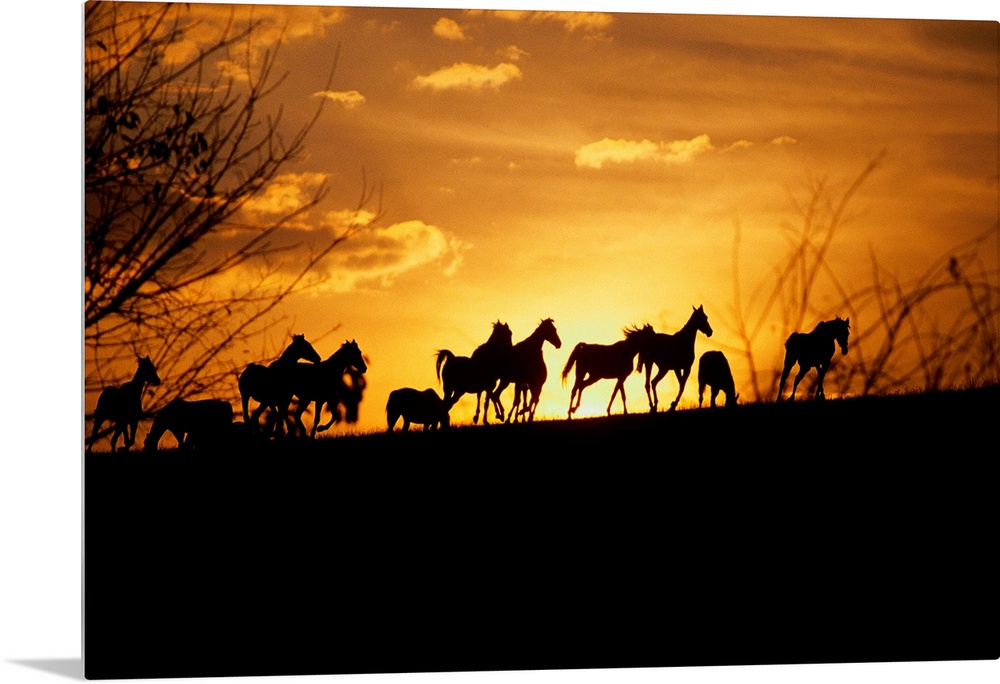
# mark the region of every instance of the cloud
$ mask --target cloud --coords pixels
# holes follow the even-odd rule
[[[782,135],[773,139],[770,143],[777,146],[789,145],[793,145],[798,144],[798,140],[792,137],[786,135]]]
[[[327,179],[327,174],[319,173],[290,173],[277,176],[264,189],[247,200],[242,206],[242,211],[261,217],[276,218],[304,208],[315,197],[316,193]]]
[[[434,25],[432,30],[435,36],[446,40],[461,41],[467,40],[464,32],[457,22],[449,18],[441,17]]]
[[[472,90],[477,90],[485,88],[498,88],[514,80],[521,78],[522,72],[515,64],[503,63],[493,67],[467,63],[457,63],[452,66],[440,69],[426,76],[417,76],[414,80],[414,85],[421,88],[429,88],[435,90],[459,89]]]
[[[510,45],[498,51],[498,54],[502,55],[506,59],[513,62],[515,61],[519,61],[522,57],[529,56],[529,53],[521,49],[515,45]]]
[[[743,139],[735,142],[726,147],[724,151],[728,151],[742,149],[747,149],[753,146],[755,144],[750,141]]]
[[[497,18],[513,22],[526,22],[537,23],[550,21],[562,24],[567,31],[572,32],[579,30],[589,33],[599,33],[611,25],[614,21],[613,15],[609,13],[599,12],[528,11],[524,10],[467,10],[471,14],[480,14],[485,13]]]
[[[314,93],[314,97],[324,97],[338,103],[346,109],[352,109],[366,102],[366,98],[359,92],[355,90],[349,91],[322,91]]]
[[[451,276],[461,264],[463,251],[469,246],[439,227],[427,224],[419,220],[410,220],[382,228],[365,230],[341,244],[331,254],[325,265],[326,287],[338,292],[346,292],[367,285],[389,287],[403,274],[419,268],[438,264],[443,276]]]
[[[624,164],[647,162],[652,163],[675,164],[690,162],[695,156],[714,149],[707,133],[692,139],[667,142],[655,142],[648,140],[635,141],[622,139],[614,140],[607,138],[597,142],[585,145],[576,151],[575,162],[577,167],[600,169],[607,163]]]
[[[241,28],[253,24],[252,36],[249,45],[253,53],[252,60],[256,63],[262,53],[273,48],[277,44],[305,38],[325,36],[327,27],[342,23],[348,16],[347,9],[337,7],[265,5],[199,4],[196,10],[188,8],[180,10],[178,16],[184,29],[180,39],[170,42],[163,56],[167,63],[180,63],[194,58],[206,47],[217,41],[222,34],[233,27]],[[148,6],[136,2],[135,12],[148,11]],[[171,30],[172,22],[166,21],[163,30]],[[131,3],[122,3],[122,7],[126,7]]]

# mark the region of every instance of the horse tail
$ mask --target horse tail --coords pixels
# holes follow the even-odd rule
[[[581,342],[576,344],[561,373],[561,377],[564,384],[573,366],[577,360],[577,353],[586,343]]]
[[[442,368],[447,360],[452,358],[455,356],[450,350],[444,349],[436,351],[436,368],[437,378],[440,383],[441,379],[441,374]]]

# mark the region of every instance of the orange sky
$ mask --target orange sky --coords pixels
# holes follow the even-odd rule
[[[332,186],[327,199],[287,228],[287,240],[318,244],[356,204],[363,176],[383,188],[383,212],[373,228],[339,247],[325,265],[325,285],[290,302],[268,345],[279,348],[291,333],[305,333],[325,358],[345,339],[355,338],[371,362],[359,429],[383,428],[386,394],[397,387],[436,388],[433,353],[442,347],[467,356],[501,319],[520,341],[544,318],[553,317],[564,346],[544,349],[549,372],[538,414],[564,417],[570,395],[557,376],[576,342],[615,343],[626,325],[650,323],[660,332],[677,331],[695,306],[704,305],[716,335],[698,338],[696,352],[733,347],[734,235],[739,225],[741,286],[747,291],[765,281],[788,245],[781,226],[800,223],[793,201],[806,201],[809,179],[827,178],[838,192],[884,149],[885,158],[857,195],[827,259],[849,290],[870,279],[869,249],[898,276],[916,275],[950,247],[996,226],[998,213],[998,23],[986,22],[538,12],[261,6],[253,11],[271,27],[288,22],[276,72],[289,72],[277,95],[290,125],[305,119],[323,97],[328,105],[307,142],[307,155],[243,212],[246,222],[263,221],[295,206],[324,178]],[[579,415],[603,414],[614,383],[606,380],[586,390]],[[641,378],[634,374],[626,386],[631,411],[647,409]],[[468,422],[475,401],[467,395],[452,411],[453,422]],[[221,18],[220,7],[195,6],[208,29]],[[321,93],[338,44],[341,53],[332,87]],[[661,381],[660,394],[672,398],[677,384],[672,376]],[[760,359],[769,362],[782,340],[774,337]],[[258,36],[258,50],[280,34],[276,29]],[[687,406],[698,401],[694,382],[684,392]],[[730,354],[739,387],[743,366]],[[252,348],[244,361],[266,361]]]

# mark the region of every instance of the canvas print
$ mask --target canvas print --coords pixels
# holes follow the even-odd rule
[[[84,664],[88,678],[364,673],[997,658],[996,591],[987,539],[995,537],[995,457],[986,447],[1000,394],[999,35],[997,22],[560,11],[121,2],[85,3],[83,64]]]

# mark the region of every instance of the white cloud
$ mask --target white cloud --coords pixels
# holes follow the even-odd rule
[[[614,22],[613,14],[602,12],[565,11],[491,10],[466,10],[470,15],[478,15],[486,12],[494,17],[513,22],[529,22],[536,23],[550,21],[560,23],[570,32],[578,30],[590,33],[601,32]]]
[[[450,18],[441,17],[434,25],[432,30],[435,36],[446,40],[461,41],[467,40],[462,28],[456,21]]]
[[[794,138],[786,135],[782,135],[773,139],[770,143],[777,146],[789,145],[793,145],[798,144],[798,141]]]
[[[439,227],[415,219],[382,228],[364,230],[340,245],[331,254],[325,265],[326,287],[342,293],[370,284],[388,288],[403,274],[419,268],[436,265],[444,276],[451,276],[461,264],[463,251],[469,246]]]
[[[242,211],[252,214],[274,218],[289,214],[303,208],[314,198],[315,194],[327,179],[327,175],[322,173],[290,173],[277,176],[260,192],[248,199],[242,206]]]
[[[417,87],[438,90],[456,89],[475,90],[490,88],[496,89],[514,80],[521,78],[522,72],[515,64],[503,63],[493,67],[467,63],[457,63],[452,66],[440,69],[426,76],[418,76],[414,79],[414,83]]]
[[[608,163],[617,164],[625,164],[646,162],[651,163],[676,164],[689,162],[696,156],[714,149],[707,133],[692,139],[667,142],[655,142],[648,140],[637,141],[620,139],[614,140],[607,138],[597,142],[584,145],[576,151],[575,164],[579,167],[599,169]]]
[[[355,90],[349,91],[321,91],[313,94],[317,97],[324,97],[338,103],[347,109],[352,109],[366,102],[366,98],[359,92]]]

